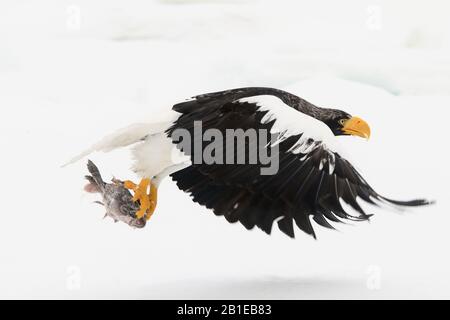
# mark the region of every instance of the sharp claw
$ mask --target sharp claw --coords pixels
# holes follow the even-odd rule
[[[111,182],[117,185],[124,185],[124,182],[119,179],[116,179],[114,176],[111,181],[113,181]]]

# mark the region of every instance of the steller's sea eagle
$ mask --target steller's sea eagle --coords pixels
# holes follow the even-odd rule
[[[136,216],[150,218],[156,207],[158,186],[163,178],[170,176],[180,189],[190,194],[194,201],[212,210],[216,215],[224,216],[229,223],[239,222],[248,229],[258,227],[270,235],[275,220],[281,232],[294,238],[294,222],[301,230],[315,237],[310,217],[319,225],[332,228],[331,222],[338,222],[346,220],[362,221],[370,218],[361,207],[359,201],[364,201],[373,205],[383,204],[398,207],[410,207],[431,204],[428,200],[397,201],[382,196],[374,190],[344,156],[336,137],[343,135],[357,136],[368,139],[370,135],[370,128],[364,120],[337,109],[320,108],[293,94],[278,89],[261,87],[248,87],[199,95],[175,105],[156,120],[146,123],[137,123],[108,136],[75,158],[71,162],[78,160],[94,151],[107,151],[134,144],[134,171],[143,178],[138,185],[126,180],[125,186],[135,191],[134,200],[140,202],[140,209]],[[232,160],[237,158],[239,152],[245,156],[250,156],[251,148],[259,154],[263,150],[278,162],[276,173],[262,174],[264,164],[259,161],[240,163],[219,161],[207,162],[195,158],[195,144],[207,130],[225,136],[229,130],[261,130],[269,133],[264,144],[251,144],[246,139],[244,151],[233,147]],[[215,143],[213,155],[226,154],[230,151],[230,143],[210,139],[200,144],[200,155]],[[189,145],[183,144],[178,134],[180,131],[189,133],[193,138]],[[343,202],[353,210],[352,215],[342,207]],[[200,136],[195,132],[197,123],[202,125]]]

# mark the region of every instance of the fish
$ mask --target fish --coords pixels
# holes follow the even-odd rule
[[[144,228],[146,224],[146,218],[137,218],[136,214],[140,207],[139,201],[134,201],[131,192],[124,187],[124,182],[114,178],[112,179],[111,183],[106,183],[103,179],[97,166],[90,160],[88,160],[87,167],[90,174],[85,176],[89,183],[84,188],[85,191],[89,193],[100,193],[102,197],[102,201],[96,201],[94,202],[104,206],[106,210],[105,217],[111,217],[116,222],[122,222],[134,228]]]

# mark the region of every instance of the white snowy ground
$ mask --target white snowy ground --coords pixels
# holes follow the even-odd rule
[[[0,4],[0,145],[1,149],[0,298],[166,298],[241,299],[450,298],[450,258],[448,253],[450,216],[449,192],[450,41],[445,2],[427,1],[424,7],[407,2],[369,1],[312,2],[286,1],[87,1],[33,1],[3,0]],[[285,87],[319,105],[341,108],[366,119],[373,128],[372,140],[342,139],[355,164],[379,192],[394,198],[426,197],[437,200],[437,205],[401,214],[373,209],[373,222],[339,227],[340,232],[318,229],[318,241],[298,232],[294,241],[276,231],[270,237],[257,230],[249,232],[239,225],[231,225],[194,203],[168,180],[161,186],[159,208],[146,230],[135,230],[102,218],[102,208],[90,203],[95,199],[83,193],[85,161],[61,170],[60,164],[108,132],[144,117],[151,117],[155,110],[198,93],[249,85]],[[128,150],[91,156],[107,177],[136,178],[131,172]]]

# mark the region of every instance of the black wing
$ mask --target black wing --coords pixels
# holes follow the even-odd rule
[[[279,171],[274,175],[260,175],[262,164],[194,164],[171,175],[180,189],[190,193],[194,201],[213,210],[216,215],[222,215],[231,223],[239,221],[249,230],[256,226],[269,234],[275,220],[281,231],[294,238],[294,221],[301,230],[316,237],[309,216],[322,227],[333,228],[330,222],[340,222],[344,220],[360,221],[369,219],[370,215],[366,214],[358,203],[358,198],[374,205],[386,203],[398,206],[418,206],[428,204],[426,200],[400,201],[391,200],[377,194],[348,161],[319,142],[315,142],[315,147],[307,153],[295,153],[291,151],[301,136],[293,135],[282,140],[279,144]],[[194,137],[193,126],[194,121],[202,121],[203,130],[214,128],[220,130],[224,135],[226,129],[266,129],[269,133],[275,120],[266,123],[262,123],[265,112],[259,111],[256,104],[238,102],[234,93],[224,92],[200,96],[196,99],[173,106],[175,110],[182,114],[167,133],[171,137],[175,129],[183,128],[189,131]],[[357,214],[351,215],[342,207],[341,200],[354,209]],[[272,137],[272,142],[280,137]]]

